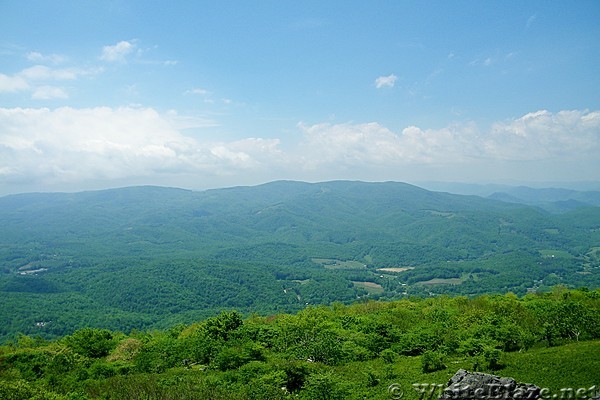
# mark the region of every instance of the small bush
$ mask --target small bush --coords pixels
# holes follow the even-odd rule
[[[443,362],[443,356],[440,352],[432,351],[425,351],[422,356],[422,369],[423,373],[428,373],[437,371],[442,370],[446,368],[446,366]]]
[[[99,358],[107,356],[116,344],[111,331],[104,329],[84,328],[74,332],[73,334],[65,338],[66,343],[74,352],[86,357],[93,358]]]
[[[307,399],[340,400],[347,399],[349,394],[348,391],[341,381],[330,373],[316,373],[309,376],[302,390],[302,399]]]
[[[390,349],[386,349],[382,351],[380,355],[381,357],[386,363],[391,364],[395,363],[397,361],[398,357],[397,353]]]
[[[501,362],[502,352],[501,350],[494,348],[487,348],[484,352],[484,358],[487,366],[490,370],[495,371],[504,368],[505,365]]]

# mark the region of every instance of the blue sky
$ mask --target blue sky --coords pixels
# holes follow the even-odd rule
[[[333,179],[537,183],[542,182],[600,180],[600,3],[596,1],[277,1],[161,2],[147,1],[0,1],[0,194],[36,190],[77,190],[139,184],[171,185],[196,189],[260,183],[276,179],[316,181]]]

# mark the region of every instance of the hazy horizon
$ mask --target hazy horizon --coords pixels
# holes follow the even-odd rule
[[[534,189],[561,189],[585,192],[595,192],[600,191],[600,181],[546,182],[522,182],[514,181],[492,182],[469,182],[447,181],[417,181],[413,182],[393,180],[364,180],[348,179],[316,180],[312,181],[302,180],[281,179],[276,180],[246,184],[197,188],[163,184],[131,184],[82,187],[78,186],[73,188],[65,187],[57,187],[47,190],[27,190],[19,192],[0,192],[0,197],[15,195],[39,193],[77,193],[84,192],[122,189],[130,187],[156,187],[196,191],[216,190],[237,187],[248,187],[264,185],[276,182],[284,181],[315,184],[326,183],[333,181],[350,181],[370,183],[382,183],[386,182],[405,183],[431,191],[444,192],[466,195],[476,195],[485,197],[497,192],[522,187]]]

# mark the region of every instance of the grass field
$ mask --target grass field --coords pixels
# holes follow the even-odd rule
[[[495,371],[480,371],[514,379],[518,382],[531,383],[541,388],[547,388],[548,399],[575,399],[575,396],[568,397],[568,391],[560,392],[564,388],[573,388],[573,392],[580,388],[588,389],[595,385],[598,389],[600,382],[600,341],[586,341],[548,348],[536,348],[523,352],[503,353],[502,362],[505,368]],[[372,361],[359,363],[350,363],[336,369],[336,374],[349,381],[364,381],[370,372],[378,378],[380,383],[369,391],[369,399],[390,399],[389,385],[396,385],[403,393],[402,400],[438,400],[440,387],[445,387],[449,379],[460,369],[472,370],[475,359],[471,357],[444,359],[445,369],[431,373],[423,373],[421,367],[421,356],[413,357],[400,357],[393,363],[386,363],[380,358]],[[428,392],[423,395],[414,388],[413,384],[428,385]]]
[[[508,353],[504,354],[506,367],[501,371],[503,375],[517,377],[523,381],[534,383],[538,386],[550,388],[553,393],[559,393],[560,388],[588,388],[594,385],[600,388],[600,341],[587,341],[583,342],[572,343],[557,347],[533,349],[522,353]]]
[[[391,272],[396,273],[403,272],[414,269],[414,267],[392,267],[388,268],[383,268],[377,269],[377,271],[386,272]]]
[[[365,269],[366,265],[360,261],[351,260],[326,259],[322,258],[313,258],[312,261],[317,264],[323,265],[326,269],[341,269],[348,270]]]
[[[383,293],[384,291],[383,287],[380,285],[376,283],[370,282],[357,281],[353,281],[353,284],[358,287],[364,288],[366,290],[370,293]]]
[[[571,254],[566,251],[560,250],[547,249],[545,250],[539,250],[539,254],[540,253],[542,257],[549,258],[558,258],[569,259],[574,257]]]
[[[417,282],[416,284],[425,285],[437,285],[441,284],[458,285],[462,283],[464,279],[460,278],[435,278],[430,280]]]

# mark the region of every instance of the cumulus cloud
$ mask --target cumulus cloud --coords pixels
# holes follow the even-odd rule
[[[299,125],[305,138],[303,153],[310,154],[303,164],[310,168],[322,168],[325,164],[344,165],[359,165],[366,166],[371,165],[394,166],[410,164],[438,163],[449,162],[462,162],[474,156],[477,152],[473,147],[473,139],[476,134],[473,126],[468,124],[436,130],[424,130],[415,126],[409,126],[399,132],[395,132],[377,123],[365,124],[321,124],[309,126]]]
[[[576,159],[600,151],[600,111],[593,112],[574,110],[566,110],[556,113],[552,113],[546,110],[535,111],[516,119],[493,124],[489,137],[483,141],[483,147],[490,156],[505,160],[536,160],[550,158],[565,158]]]
[[[38,109],[6,108],[0,109],[0,182],[31,182],[41,184],[49,184],[65,182],[83,182],[91,179],[110,180],[137,177],[154,177],[175,174],[216,174],[260,166],[263,160],[271,160],[272,157],[262,153],[272,153],[276,155],[278,142],[261,139],[247,139],[231,143],[217,142],[202,143],[183,134],[175,128],[170,120],[173,116],[167,117],[152,109],[127,107],[114,109],[106,107],[83,109],[63,107],[53,110],[42,108]]]
[[[102,50],[101,59],[108,62],[125,62],[127,55],[131,53],[134,50],[135,46],[134,44],[128,41],[121,41],[116,44],[104,46]]]
[[[387,76],[382,76],[378,77],[375,81],[375,85],[378,89],[382,88],[389,87],[389,88],[394,87],[395,83],[397,80],[397,76],[393,74],[391,74]]]
[[[547,166],[573,174],[569,169],[574,161],[587,172],[585,179],[598,179],[600,143],[600,111],[572,110],[553,113],[545,110],[530,113],[514,119],[497,122],[488,127],[482,128],[473,123],[460,123],[437,129],[409,126],[396,131],[376,122],[359,124],[298,124],[299,139],[292,142],[281,138],[264,138],[254,135],[232,141],[202,139],[197,130],[194,136],[186,135],[186,129],[214,126],[215,122],[201,118],[181,115],[174,111],[160,113],[153,109],[132,107],[116,108],[101,107],[82,109],[63,107],[52,110],[45,109],[0,108],[0,186],[25,182],[34,185],[85,182],[89,180],[133,180],[143,176],[145,182],[174,184],[176,178],[186,176],[187,183],[177,180],[179,186],[194,187],[199,178],[206,179],[212,177],[223,186],[228,177],[239,177],[238,183],[247,183],[250,176],[259,182],[273,179],[335,179],[344,178],[377,180],[382,179],[409,179],[397,171],[420,171],[434,168],[445,173],[452,171],[460,175],[445,177],[461,180],[469,173],[482,175],[496,172],[492,168],[503,168],[519,179],[523,165],[537,165],[548,181],[556,176],[547,176]]]
[[[411,163],[441,163],[446,164],[467,163],[477,160],[511,161],[570,160],[586,157],[594,157],[600,150],[600,111],[593,112],[576,110],[553,113],[546,110],[530,113],[516,119],[495,123],[488,129],[483,130],[472,123],[455,124],[439,129],[424,129],[414,126],[407,127],[398,132],[394,132],[377,123],[361,124],[319,124],[310,126],[300,125],[305,137],[304,145],[319,156],[310,158],[313,166],[319,166],[325,163],[349,163],[397,165]]]

